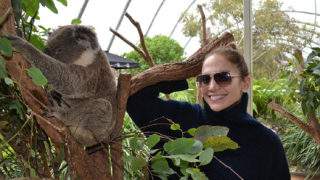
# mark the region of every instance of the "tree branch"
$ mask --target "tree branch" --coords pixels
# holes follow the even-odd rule
[[[199,10],[201,15],[202,21],[202,32],[203,30],[202,37],[202,45],[200,46],[204,47],[206,44],[206,18],[201,5],[198,5]]]
[[[269,107],[277,112],[283,117],[289,120],[295,124],[304,131],[314,138],[319,145],[320,145],[320,134],[319,130],[316,129],[316,127],[311,127],[309,126],[301,120],[295,116],[291,113],[289,112],[279,105],[275,103],[269,103],[268,106]],[[310,119],[309,122],[310,124]]]
[[[234,39],[233,35],[225,31],[220,37],[217,37],[208,44],[197,53],[193,56],[189,57],[185,60],[181,62],[174,62],[155,66],[133,77],[131,80],[130,96],[138,91],[143,88],[163,81],[172,81],[183,80],[188,78],[197,76],[201,71],[202,63],[206,55],[213,50],[222,46],[224,46],[233,41]]]
[[[155,66],[155,65],[150,54],[149,53],[146,47],[143,35],[139,22],[135,21],[127,12],[125,15],[137,29],[139,34],[140,40],[141,45],[147,58],[145,59],[149,66],[151,67]]]

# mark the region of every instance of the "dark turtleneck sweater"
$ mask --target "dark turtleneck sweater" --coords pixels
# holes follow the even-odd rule
[[[173,100],[165,100],[158,98],[160,92],[167,94],[177,91],[184,90],[188,88],[186,81],[178,81],[176,82],[162,82],[152,86],[146,87],[130,97],[127,106],[127,111],[131,118],[140,127],[148,127],[142,130],[145,132],[158,132],[165,135],[180,138],[182,132],[170,130],[170,125],[161,125],[149,126],[151,121],[163,116],[164,118],[160,118],[151,124],[169,123],[166,119],[170,119],[174,122],[180,124],[182,130],[185,131],[192,128],[196,128],[202,125],[223,126],[230,128],[228,136],[241,147],[235,150],[227,150],[213,154],[224,163],[229,166],[245,180],[290,180],[290,176],[285,153],[281,142],[277,135],[259,122],[247,113],[248,94],[244,93],[240,101],[225,110],[218,112],[213,111],[205,102],[204,109],[198,104],[191,104],[187,102],[181,102]],[[233,172],[214,159],[209,164],[200,168],[210,180],[227,180],[240,179]],[[175,180],[181,179],[175,175],[167,178]],[[162,148],[164,142],[158,144],[155,148]],[[180,171],[176,168],[172,167],[176,171]]]

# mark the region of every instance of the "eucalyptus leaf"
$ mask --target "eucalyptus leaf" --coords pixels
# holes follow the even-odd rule
[[[0,56],[0,79],[2,79],[8,77],[8,75],[6,71],[6,62],[2,56]]]
[[[67,6],[68,5],[67,0],[56,0],[65,6]]]
[[[13,85],[14,83],[10,78],[6,77],[5,78],[5,83],[8,85]]]
[[[136,137],[131,138],[129,142],[130,143],[130,147],[132,150],[136,150],[138,147],[139,146],[138,141],[138,136],[134,136]]]
[[[194,139],[201,141],[202,143],[208,138],[212,136],[226,136],[228,134],[229,130],[229,128],[221,126],[214,126],[205,125],[198,127],[195,133]]]
[[[197,154],[203,149],[203,145],[201,141],[197,140],[196,140],[192,147],[186,152],[189,154]]]
[[[232,150],[239,148],[239,146],[236,142],[232,141],[229,137],[225,136],[211,136],[213,137],[209,137],[204,143],[204,145],[205,149],[210,148],[211,148],[215,151],[213,152],[218,152],[223,151],[227,149],[234,149]]]
[[[58,11],[53,1],[54,0],[47,0],[46,3],[46,7],[52,11],[53,13],[58,14]]]
[[[20,118],[22,118],[23,117],[22,106],[20,103],[21,102],[19,102],[15,100],[16,101],[12,101],[9,106],[9,110],[11,110],[15,109],[17,113],[18,113]]]
[[[196,131],[196,128],[192,128],[188,130],[188,133],[192,136],[194,136]]]
[[[164,158],[153,158],[151,161],[151,167],[155,173],[160,174],[174,174],[175,172],[170,168],[168,163],[166,159]]]
[[[79,19],[73,19],[71,22],[71,24],[81,24],[83,22]]]
[[[170,126],[171,130],[179,130],[180,129],[180,125],[178,124],[173,124]]]
[[[212,159],[214,154],[214,150],[212,148],[208,148],[206,149],[200,154],[199,159],[201,163],[202,167],[204,165],[206,165],[210,163]]]
[[[65,155],[64,146],[59,146],[61,147],[60,152],[54,159],[55,163],[61,164],[60,163],[65,159]]]
[[[44,43],[39,36],[35,35],[31,35],[30,40],[29,42],[37,48],[38,50],[43,51],[45,50],[45,45]]]
[[[46,85],[48,81],[47,80],[40,70],[37,68],[31,68],[27,70],[28,75],[31,77],[34,83],[40,86],[45,85]]]
[[[160,136],[156,134],[152,134],[147,140],[147,145],[150,149],[154,147],[160,140]]]
[[[180,138],[166,143],[165,143],[164,147],[165,151],[167,151],[170,155],[181,154],[188,152],[188,150],[192,147],[195,142],[195,140],[184,138]]]
[[[39,0],[31,0],[33,1],[27,0],[21,0],[22,8],[25,13],[26,13],[31,17],[33,17],[35,14],[39,9]]]
[[[3,55],[7,57],[11,57],[12,55],[12,46],[9,40],[5,38],[0,37],[0,55]]]
[[[0,121],[0,127],[4,126],[8,124],[8,121]]]
[[[10,8],[12,7],[8,8],[6,12],[0,19],[0,25],[2,25],[2,24],[6,18],[8,14],[12,8]]]
[[[30,169],[30,176],[34,178],[39,178],[36,174],[36,173],[35,169],[31,168]]]
[[[190,162],[201,162],[197,159],[196,159],[198,155],[197,153],[197,155],[185,154],[176,154],[178,155],[164,156],[163,157],[171,159],[176,159],[178,158],[185,161]]]
[[[146,161],[145,159],[141,158],[136,158],[131,161],[132,171],[134,171],[134,172],[139,170],[144,166],[145,166],[147,162]]]

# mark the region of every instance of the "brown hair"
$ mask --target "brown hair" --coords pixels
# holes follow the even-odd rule
[[[249,76],[248,68],[243,55],[239,48],[238,47],[235,43],[230,43],[223,47],[219,48],[206,55],[204,62],[208,57],[209,57],[215,54],[218,54],[223,56],[226,57],[227,60],[233,64],[237,65],[236,66],[239,70],[241,76],[245,77]]]

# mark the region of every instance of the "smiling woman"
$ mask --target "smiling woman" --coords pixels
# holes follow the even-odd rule
[[[162,82],[155,85],[144,88],[129,98],[127,106],[127,111],[134,122],[140,127],[145,127],[144,132],[157,132],[169,136],[179,138],[180,132],[171,131],[169,126],[158,124],[167,123],[166,117],[176,123],[180,124],[180,128],[184,131],[204,125],[223,126],[230,128],[228,136],[240,146],[238,149],[219,152],[215,152],[216,159],[213,159],[208,165],[199,168],[210,179],[239,179],[239,177],[223,165],[217,159],[219,159],[237,173],[244,179],[275,180],[289,180],[290,176],[287,161],[283,147],[277,135],[263,125],[247,113],[248,95],[246,92],[250,85],[250,81],[248,69],[242,54],[234,43],[226,47],[216,50],[207,56],[203,64],[201,74],[197,79],[204,100],[204,108],[197,104],[191,104],[187,102],[181,102],[173,100],[165,100],[157,98],[160,92],[167,94],[171,93],[175,91],[180,91],[188,88],[186,81],[170,82]],[[172,166],[177,173],[167,178],[169,179],[179,179],[179,171]],[[150,121],[157,119],[156,126],[150,126]],[[163,144],[159,143],[154,149],[161,148]]]

